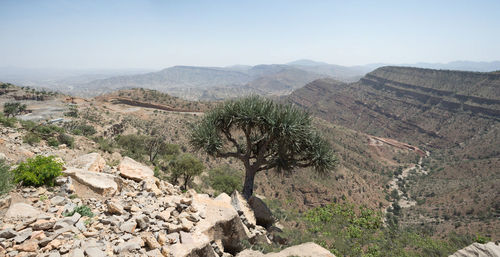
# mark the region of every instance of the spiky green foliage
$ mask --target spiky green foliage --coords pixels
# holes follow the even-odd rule
[[[318,173],[325,173],[334,167],[336,160],[329,145],[311,125],[311,118],[309,114],[291,105],[280,104],[259,96],[251,96],[244,98],[228,101],[207,113],[193,130],[191,136],[190,143],[197,150],[202,150],[211,156],[227,158],[232,157],[241,160],[245,167],[246,172],[244,196],[249,198],[253,191],[253,177],[258,171],[274,169],[278,171],[291,171],[295,168],[312,166]]]
[[[28,186],[39,186],[43,185],[54,186],[55,180],[58,176],[62,175],[63,164],[59,161],[55,159],[55,156],[43,156],[39,155],[33,158],[28,158],[25,162],[21,162],[16,169],[13,170],[14,176],[14,181],[17,183],[22,182],[23,185]]]

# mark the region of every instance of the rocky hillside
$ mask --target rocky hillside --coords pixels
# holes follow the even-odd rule
[[[270,242],[265,228],[258,225],[253,210],[243,198],[236,192],[230,197],[224,193],[215,199],[203,194],[197,194],[193,189],[183,194],[179,188],[154,177],[151,169],[127,157],[122,160],[117,167],[109,167],[99,154],[93,153],[79,157],[65,164],[64,176],[57,179],[58,186],[54,188],[22,188],[11,192],[8,196],[1,199],[1,210],[4,214],[0,217],[0,253],[4,256],[162,256],[232,256],[243,250],[243,242]],[[334,256],[313,243],[312,246],[287,250],[287,252],[300,256],[319,253],[323,256]]]
[[[421,204],[408,210],[407,223],[418,224],[431,219],[443,232],[452,229],[486,231],[498,238],[498,231],[493,232],[496,225],[487,225],[486,219],[498,224],[496,218],[500,212],[497,199],[500,192],[496,184],[500,183],[498,172],[500,160],[500,77],[498,73],[465,72],[398,67],[382,67],[368,74],[358,82],[350,84],[331,80],[317,80],[294,92],[288,100],[331,122],[373,135],[391,138],[410,143],[430,152],[430,158],[424,164],[431,172],[427,175],[416,179],[409,190]],[[416,217],[423,214],[425,219]]]

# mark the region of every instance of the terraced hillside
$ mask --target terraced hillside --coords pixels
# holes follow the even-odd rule
[[[438,231],[463,230],[486,232],[498,239],[500,233],[493,228],[498,227],[498,218],[500,211],[500,190],[497,186],[500,182],[500,73],[467,72],[397,67],[382,67],[368,74],[358,82],[349,84],[326,79],[317,80],[294,92],[288,100],[305,108],[324,119],[343,126],[373,135],[391,138],[410,143],[430,152],[431,156],[422,165],[431,171],[428,175],[414,179],[408,187],[408,192],[419,204],[404,211],[400,220],[409,224],[433,223]]]

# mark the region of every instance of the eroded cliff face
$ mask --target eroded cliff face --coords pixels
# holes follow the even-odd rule
[[[451,231],[464,232],[472,231],[491,235],[493,239],[500,236],[494,229],[498,221],[494,218],[498,210],[497,197],[500,192],[496,186],[499,182],[498,169],[500,162],[500,74],[423,69],[406,67],[382,67],[368,74],[357,82],[348,84],[327,80],[317,80],[291,94],[288,100],[333,123],[375,136],[393,139],[413,145],[431,153],[425,164],[430,171],[428,175],[417,178],[408,193],[424,203],[406,211],[401,218],[402,223],[415,224],[435,222],[439,234]],[[416,213],[424,213],[425,218],[417,217]]]
[[[479,132],[487,131],[493,126],[497,126],[500,119],[500,74],[433,70],[402,67],[382,67],[368,74],[356,83],[347,84],[330,80],[318,80],[295,92],[289,97],[290,101],[308,108],[325,119],[358,130],[380,136],[394,138],[407,142],[428,145],[433,148],[439,148],[455,146],[473,137]]]

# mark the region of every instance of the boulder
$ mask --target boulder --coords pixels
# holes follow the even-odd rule
[[[24,244],[17,245],[14,247],[14,251],[15,250],[26,252],[35,252],[39,249],[38,242],[35,240],[30,240],[23,243]]]
[[[72,250],[71,250],[69,254],[69,257],[84,257],[84,251],[81,249],[77,248]]]
[[[287,257],[291,256],[304,257],[335,257],[334,255],[324,248],[314,243],[306,243],[294,246],[293,246],[276,253],[263,254],[259,252],[251,250],[245,250],[236,255],[238,257]]]
[[[107,205],[108,213],[113,214],[122,215],[125,211],[121,204],[117,203],[119,202],[110,201]]]
[[[154,171],[148,167],[128,157],[124,157],[118,166],[118,170],[120,171],[120,176],[137,181],[141,181],[149,177],[154,177]]]
[[[474,243],[458,251],[451,255],[449,256],[452,257],[495,257],[500,256],[500,246],[497,244],[493,242],[489,242],[485,244],[475,243]]]
[[[218,195],[214,200],[219,201],[226,203],[231,203],[231,197],[225,193],[222,193]]]
[[[210,242],[220,240],[224,248],[230,252],[237,252],[242,250],[241,242],[250,238],[237,212],[230,204],[230,197],[226,195],[229,199],[229,201],[221,201],[209,198],[202,195],[194,195],[192,202],[192,206],[200,212],[205,213],[206,218],[199,220],[190,232],[180,231],[179,243],[171,245],[170,250],[173,256],[217,256],[211,247]],[[178,201],[175,199],[171,199],[172,202]]]
[[[92,172],[86,170],[80,169],[67,169],[69,170],[62,171],[80,183],[87,186],[92,190],[97,193],[103,196],[113,196],[118,189],[118,185],[115,181],[116,176],[104,173]]]
[[[251,196],[248,202],[248,203],[253,211],[255,216],[257,226],[258,225],[260,225],[266,228],[270,227],[275,221],[271,211],[263,201],[259,198],[255,196]]]
[[[30,237],[33,231],[31,228],[28,228],[18,232],[17,236],[14,238],[14,242],[17,244],[20,244]]]
[[[231,204],[240,215],[242,215],[246,219],[242,221],[247,227],[252,228],[256,226],[256,219],[253,211],[250,207],[247,202],[244,198],[238,191],[234,191],[232,195],[231,196]]]
[[[17,232],[12,229],[13,228],[7,228],[1,231],[0,232],[0,238],[2,238],[9,239],[17,236]]]
[[[90,153],[81,156],[69,162],[66,166],[69,167],[75,168],[82,169],[95,172],[101,172],[103,171],[106,164],[105,158],[104,160],[99,153]]]
[[[96,247],[89,247],[84,250],[85,254],[89,257],[106,257],[107,255],[101,250]]]
[[[22,218],[30,218],[39,216],[39,215],[43,213],[39,210],[28,204],[24,203],[15,203],[10,206],[5,215],[5,218],[17,218],[15,219]]]

